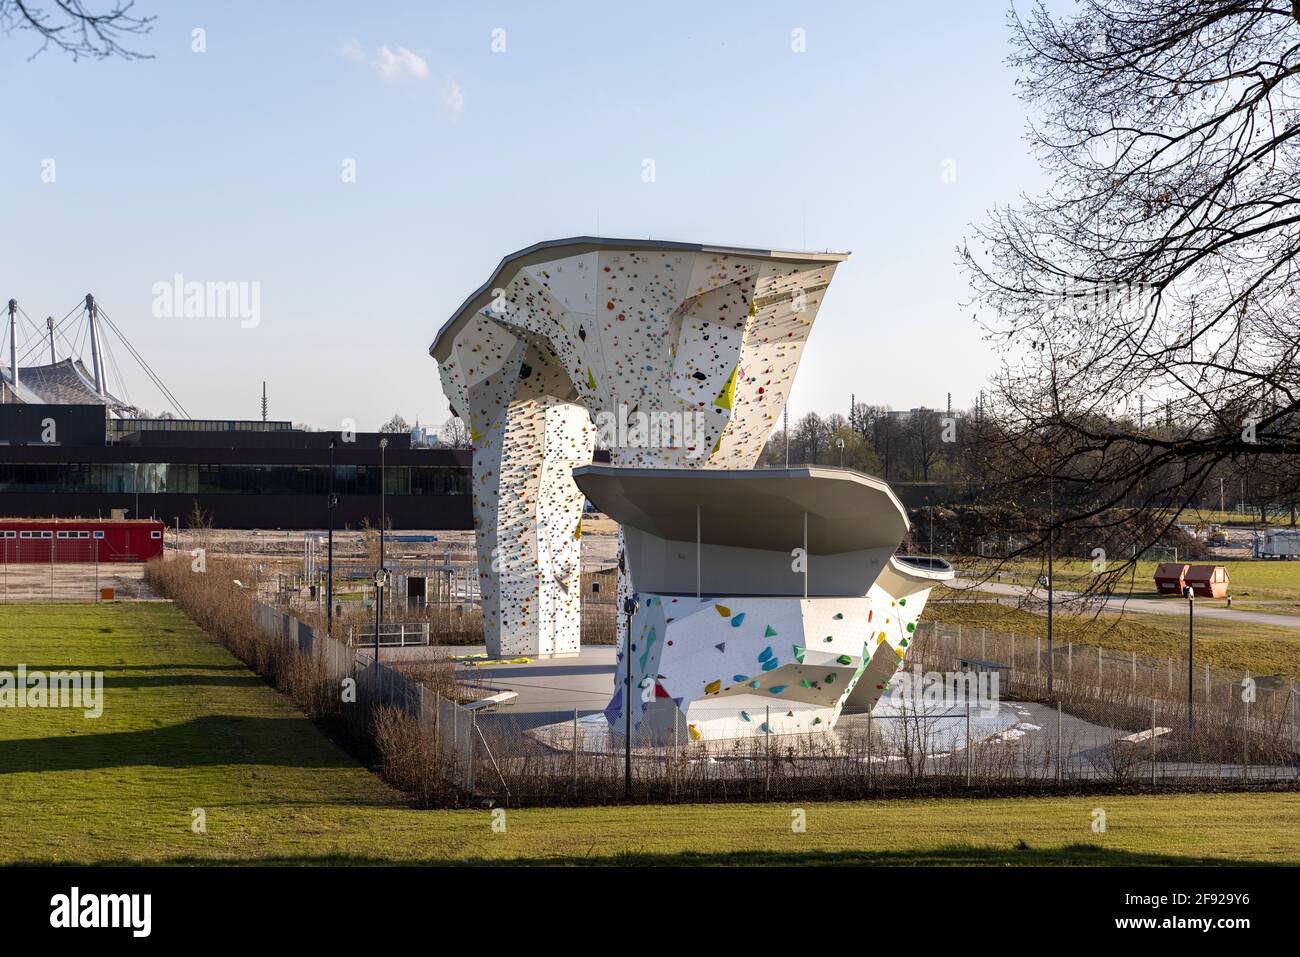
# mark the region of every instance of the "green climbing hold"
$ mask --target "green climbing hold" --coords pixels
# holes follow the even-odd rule
[[[852,663],[851,657],[846,654],[838,656],[837,661],[838,663],[844,665],[848,665]]]

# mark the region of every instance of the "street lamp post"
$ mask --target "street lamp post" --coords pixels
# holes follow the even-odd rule
[[[336,440],[331,439],[329,444],[330,456],[330,469],[328,483],[327,509],[328,517],[327,574],[327,634],[332,637],[333,612],[334,608],[333,597],[333,544],[334,518],[337,501],[334,489],[335,475],[335,458]]]
[[[837,439],[837,444],[840,454],[839,467],[843,469],[844,463],[844,458],[845,442],[843,438]]]
[[[376,665],[379,660],[380,633],[383,621],[384,592],[387,582],[387,576],[385,564],[385,526],[386,522],[385,485],[385,475],[387,438],[381,438],[379,443],[381,463],[380,480],[381,515],[379,541],[379,568],[375,576],[376,586],[376,620],[374,649]]]
[[[1187,680],[1188,730],[1192,731],[1194,724],[1193,708],[1194,706],[1193,687],[1194,624],[1194,603],[1195,595],[1194,588],[1188,584],[1185,593],[1188,603],[1188,645]]]
[[[387,581],[385,554],[386,512],[386,450],[388,443],[387,438],[381,438],[379,443],[381,460],[380,483],[381,515],[379,545],[379,567],[385,571],[385,585]],[[384,595],[382,591],[378,596],[380,620],[381,626],[383,621],[384,607]]]
[[[1052,694],[1054,686],[1054,486],[1049,476],[1049,521],[1047,547],[1047,634],[1048,659],[1047,688],[1049,698]]]
[[[632,782],[631,770],[632,700],[632,684],[631,679],[632,657],[627,651],[630,646],[632,631],[632,619],[638,607],[635,597],[628,597],[624,604],[624,610],[627,620],[627,624],[624,654],[626,665],[624,706],[625,712],[625,800],[630,801]]]

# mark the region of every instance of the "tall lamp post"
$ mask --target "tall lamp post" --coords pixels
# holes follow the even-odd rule
[[[334,489],[335,475],[335,459],[336,439],[331,439],[329,444],[330,458],[330,465],[327,503],[328,523],[327,568],[327,634],[332,637],[333,609],[333,544],[334,518],[337,501]]]
[[[1190,733],[1194,726],[1193,709],[1194,705],[1193,686],[1194,623],[1194,604],[1195,596],[1194,587],[1187,585],[1185,593],[1188,603],[1188,646],[1187,679],[1188,728]]]
[[[629,651],[632,632],[632,619],[639,605],[634,597],[628,597],[623,605],[627,620],[627,626],[624,653],[626,665],[624,706],[625,712],[625,800],[630,801],[632,781],[631,770],[631,741],[632,729],[631,708],[632,687],[631,676],[632,659]]]
[[[381,516],[379,542],[379,567],[375,574],[376,592],[376,615],[374,653],[376,665],[379,660],[380,634],[383,618],[384,589],[387,583],[387,576],[385,564],[385,525],[386,521],[385,504],[385,452],[388,442],[387,438],[381,438],[379,443],[381,463],[380,480]]]
[[[1049,477],[1049,522],[1047,546],[1047,635],[1048,657],[1047,688],[1049,696],[1053,694],[1054,682],[1054,487],[1051,477]]]

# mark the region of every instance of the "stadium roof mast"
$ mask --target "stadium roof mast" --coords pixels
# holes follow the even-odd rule
[[[17,357],[17,328],[16,324],[17,306],[17,300],[11,298],[8,303],[9,323],[10,363],[11,383],[16,393],[19,384],[19,375]]]
[[[58,363],[57,352],[55,342],[55,323],[52,316],[47,316],[46,320],[50,350],[50,361],[52,365]]]
[[[93,295],[88,293],[85,298],[89,324],[90,342],[91,347],[94,385],[96,393],[103,398],[105,394],[101,355],[100,332],[98,317],[98,307],[94,300]]]

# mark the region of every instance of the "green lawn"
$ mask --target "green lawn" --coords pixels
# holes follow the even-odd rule
[[[1230,577],[1229,593],[1234,597],[1234,608],[1247,605],[1278,613],[1300,614],[1300,562],[1278,561],[1218,561],[1207,559],[1192,564],[1224,564]],[[1161,596],[1156,591],[1153,578],[1157,562],[1140,561],[1115,584],[1116,595],[1128,594],[1134,597],[1165,597],[1174,602],[1184,600],[1175,595]],[[1090,562],[1079,559],[1065,559],[1054,562],[1055,585],[1062,590],[1082,590],[1095,578]],[[1038,562],[1023,562],[1004,566],[1001,577],[992,580],[1025,585],[1034,584],[1040,574],[1045,572]],[[1197,599],[1208,606],[1225,607],[1225,600]]]
[[[792,833],[789,805],[726,805],[507,811],[505,833],[494,832],[490,811],[416,811],[332,743],[279,696],[167,604],[0,607],[0,670],[56,666],[105,671],[106,693],[103,717],[87,720],[79,710],[0,709],[0,862],[427,862],[618,863],[649,861],[701,863],[1164,863],[1300,862],[1300,793],[1191,796],[891,801],[807,804],[807,833]],[[1110,829],[1101,835],[1091,832],[1093,808],[1105,808]],[[207,834],[192,833],[191,811],[206,810]]]
[[[1300,679],[1300,629],[1242,623],[1201,617],[1196,622],[1195,661],[1219,668],[1256,675],[1279,675]],[[1068,608],[1056,612],[1053,634],[1057,641],[1124,651],[1136,651],[1139,655],[1185,661],[1187,650],[1186,619],[1173,616],[1127,612],[1121,616],[1110,614],[1098,616],[1090,611],[1081,614]],[[1029,637],[1046,637],[1046,615],[991,601],[932,600],[925,608],[923,619]],[[947,591],[936,589],[936,598]]]

